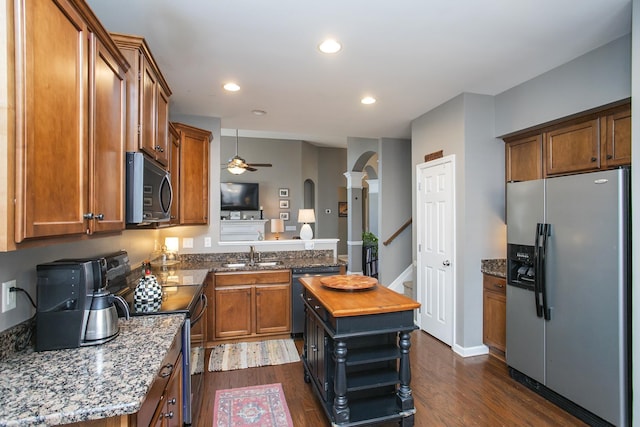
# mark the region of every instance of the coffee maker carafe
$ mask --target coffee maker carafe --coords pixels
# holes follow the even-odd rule
[[[36,327],[36,351],[51,350],[101,344],[114,338],[119,334],[118,314],[114,304],[120,305],[127,320],[129,315],[128,306],[124,299],[106,291],[107,281],[107,267],[105,258],[96,259],[62,260],[37,266],[37,304]]]

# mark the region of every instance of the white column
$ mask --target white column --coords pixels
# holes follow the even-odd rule
[[[363,244],[362,239],[362,180],[364,176],[364,172],[345,172],[344,175],[347,180],[348,212],[347,222],[348,224],[347,243],[348,251],[348,269],[347,274],[362,274],[362,248]]]
[[[366,181],[368,185],[368,193],[369,197],[368,204],[369,231],[378,237],[379,223],[379,215],[378,211],[379,195],[379,179],[371,179]]]

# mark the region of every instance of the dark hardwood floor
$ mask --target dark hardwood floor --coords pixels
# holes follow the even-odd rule
[[[412,335],[411,359],[412,375],[411,385],[416,407],[415,426],[586,426],[582,422],[510,378],[505,363],[490,355],[464,358],[457,355],[447,346],[422,331],[415,331]],[[204,395],[198,426],[212,427],[215,390],[261,384],[282,383],[288,405],[295,427],[330,426],[329,422],[310,384],[304,383],[302,362],[289,364],[224,372],[207,372],[205,376]]]

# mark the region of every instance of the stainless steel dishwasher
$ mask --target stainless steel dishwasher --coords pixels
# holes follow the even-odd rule
[[[292,337],[301,336],[304,329],[304,304],[301,296],[303,286],[299,279],[304,277],[321,276],[328,276],[340,274],[340,266],[326,266],[311,266],[292,269],[292,284],[291,288],[292,292],[291,300],[292,308],[292,326],[291,333]]]

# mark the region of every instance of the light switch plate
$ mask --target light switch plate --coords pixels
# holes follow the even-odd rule
[[[182,247],[185,248],[193,248],[193,238],[183,238],[182,241]]]
[[[208,237],[204,237],[204,247],[208,247],[207,248],[211,247],[212,244],[211,237],[207,236]]]

